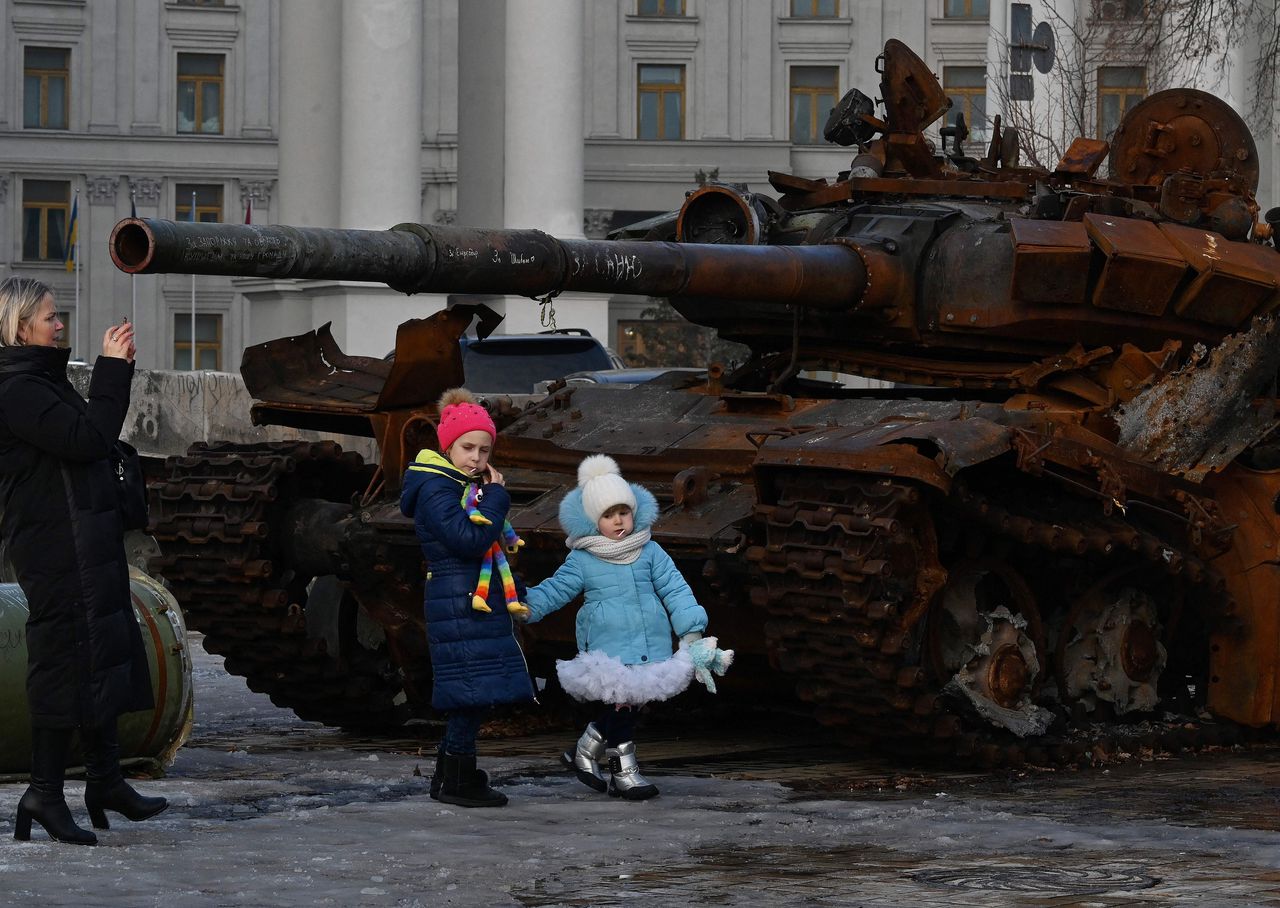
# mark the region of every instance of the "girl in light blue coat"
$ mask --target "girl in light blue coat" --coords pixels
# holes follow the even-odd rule
[[[581,781],[597,790],[630,800],[644,800],[659,793],[639,772],[633,738],[636,710],[645,703],[669,699],[687,688],[695,676],[714,693],[713,673],[724,674],[734,653],[717,649],[715,637],[704,638],[708,617],[669,555],[649,535],[659,510],[654,496],[643,487],[625,482],[615,461],[604,455],[591,455],[578,468],[578,487],[565,496],[558,513],[571,553],[552,577],[527,590],[528,622],[536,622],[582,594],[585,602],[576,619],[577,657],[556,662],[560,685],[575,699],[603,704],[598,720],[588,724],[572,754],[564,754]],[[611,776],[607,782],[598,764],[607,761]],[[673,649],[673,634],[682,641]]]

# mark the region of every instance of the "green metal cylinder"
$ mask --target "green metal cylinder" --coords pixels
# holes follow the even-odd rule
[[[135,614],[148,657],[155,706],[149,711],[125,714],[118,723],[122,763],[130,768],[157,774],[167,765],[190,732],[193,715],[192,666],[183,616],[172,595],[157,580],[130,566],[130,590]],[[27,654],[25,632],[28,610],[24,594],[16,583],[0,583],[0,730],[0,780],[23,779],[30,769],[30,722],[26,689]],[[77,749],[72,755],[73,771],[83,762]]]

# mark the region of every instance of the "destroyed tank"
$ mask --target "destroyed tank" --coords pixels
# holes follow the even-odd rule
[[[879,62],[884,117],[855,89],[830,114],[827,138],[857,148],[849,170],[830,181],[769,174],[776,196],[718,183],[691,191],[680,211],[620,231],[610,240],[557,240],[541,232],[401,224],[385,232],[123,220],[112,234],[112,255],[122,270],[385,282],[401,292],[516,294],[546,301],[564,290],[665,297],[685,318],[751,350],[741,367],[667,375],[629,389],[560,385],[528,407],[494,406],[501,431],[496,453],[515,503],[511,521],[527,543],[517,568],[531,583],[550,574],[565,552],[555,513],[583,455],[606,451],[663,506],[653,535],[674,557],[711,615],[711,628],[742,655],[721,690],[741,702],[779,691],[849,738],[925,754],[972,754],[986,764],[1069,761],[1137,743],[1178,748],[1280,723],[1280,453],[1272,436],[1279,346],[1271,313],[1280,298],[1280,257],[1256,202],[1258,155],[1244,122],[1215,96],[1187,89],[1155,93],[1130,111],[1110,143],[1078,138],[1053,171],[1019,165],[1017,134],[996,122],[985,157],[965,156],[963,120],[944,126],[940,153],[923,134],[950,105],[936,79],[906,45],[890,40]],[[429,715],[430,673],[421,605],[425,565],[397,495],[406,462],[434,441],[435,399],[462,380],[457,338],[484,309],[458,306],[400,326],[393,361],[344,355],[325,328],[247,349],[242,367],[256,422],[374,437],[380,460],[370,464],[330,443],[202,444],[167,462],[167,477],[152,485],[152,529],[164,553],[153,563],[230,670],[304,717],[340,725],[391,727]],[[523,632],[533,674],[555,681],[551,660],[572,653],[572,609]],[[833,373],[879,379],[880,388],[814,378]]]

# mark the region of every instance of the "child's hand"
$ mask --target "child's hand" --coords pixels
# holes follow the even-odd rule
[[[486,483],[491,483],[499,485],[504,485],[504,477],[499,471],[490,464],[486,466],[484,473]]]

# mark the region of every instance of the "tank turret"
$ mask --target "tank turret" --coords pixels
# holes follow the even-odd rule
[[[996,120],[985,155],[967,155],[963,120],[943,126],[941,150],[925,134],[950,103],[925,65],[900,42],[888,41],[880,64],[884,117],[855,89],[830,114],[827,138],[855,147],[849,169],[830,181],[770,173],[773,195],[717,183],[690,192],[680,210],[620,231],[610,241],[560,240],[540,232],[401,224],[385,232],[123,220],[112,235],[112,256],[124,271],[379,281],[406,293],[503,293],[545,300],[568,290],[665,297],[686,318],[750,348],[747,363],[700,377],[673,374],[628,390],[559,386],[542,402],[500,412],[500,458],[518,508],[512,521],[529,543],[519,568],[533,581],[550,572],[564,548],[554,515],[581,456],[604,450],[657,492],[664,512],[653,532],[692,579],[719,633],[758,666],[724,685],[745,698],[787,686],[822,721],[859,737],[924,752],[975,755],[984,762],[1069,761],[1147,736],[1170,747],[1191,746],[1226,727],[1280,725],[1278,578],[1256,571],[1280,542],[1280,462],[1274,443],[1280,258],[1255,199],[1258,154],[1241,119],[1216,97],[1187,88],[1161,92],[1135,106],[1108,143],[1079,138],[1052,171],[1020,165],[1017,134]],[[205,446],[169,463],[169,479],[152,490],[163,554],[157,564],[227,664],[304,715],[342,724],[391,724],[428,713],[419,552],[393,496],[407,457],[433,441],[435,395],[463,378],[456,343],[477,310],[461,306],[401,326],[394,363],[344,355],[325,330],[250,348],[244,358],[256,419],[375,436],[382,460],[368,466],[327,446]],[[533,670],[544,678],[574,638],[569,620],[529,630]],[[889,388],[815,378],[815,372],[901,382]],[[1203,709],[1223,723],[1205,731]]]

